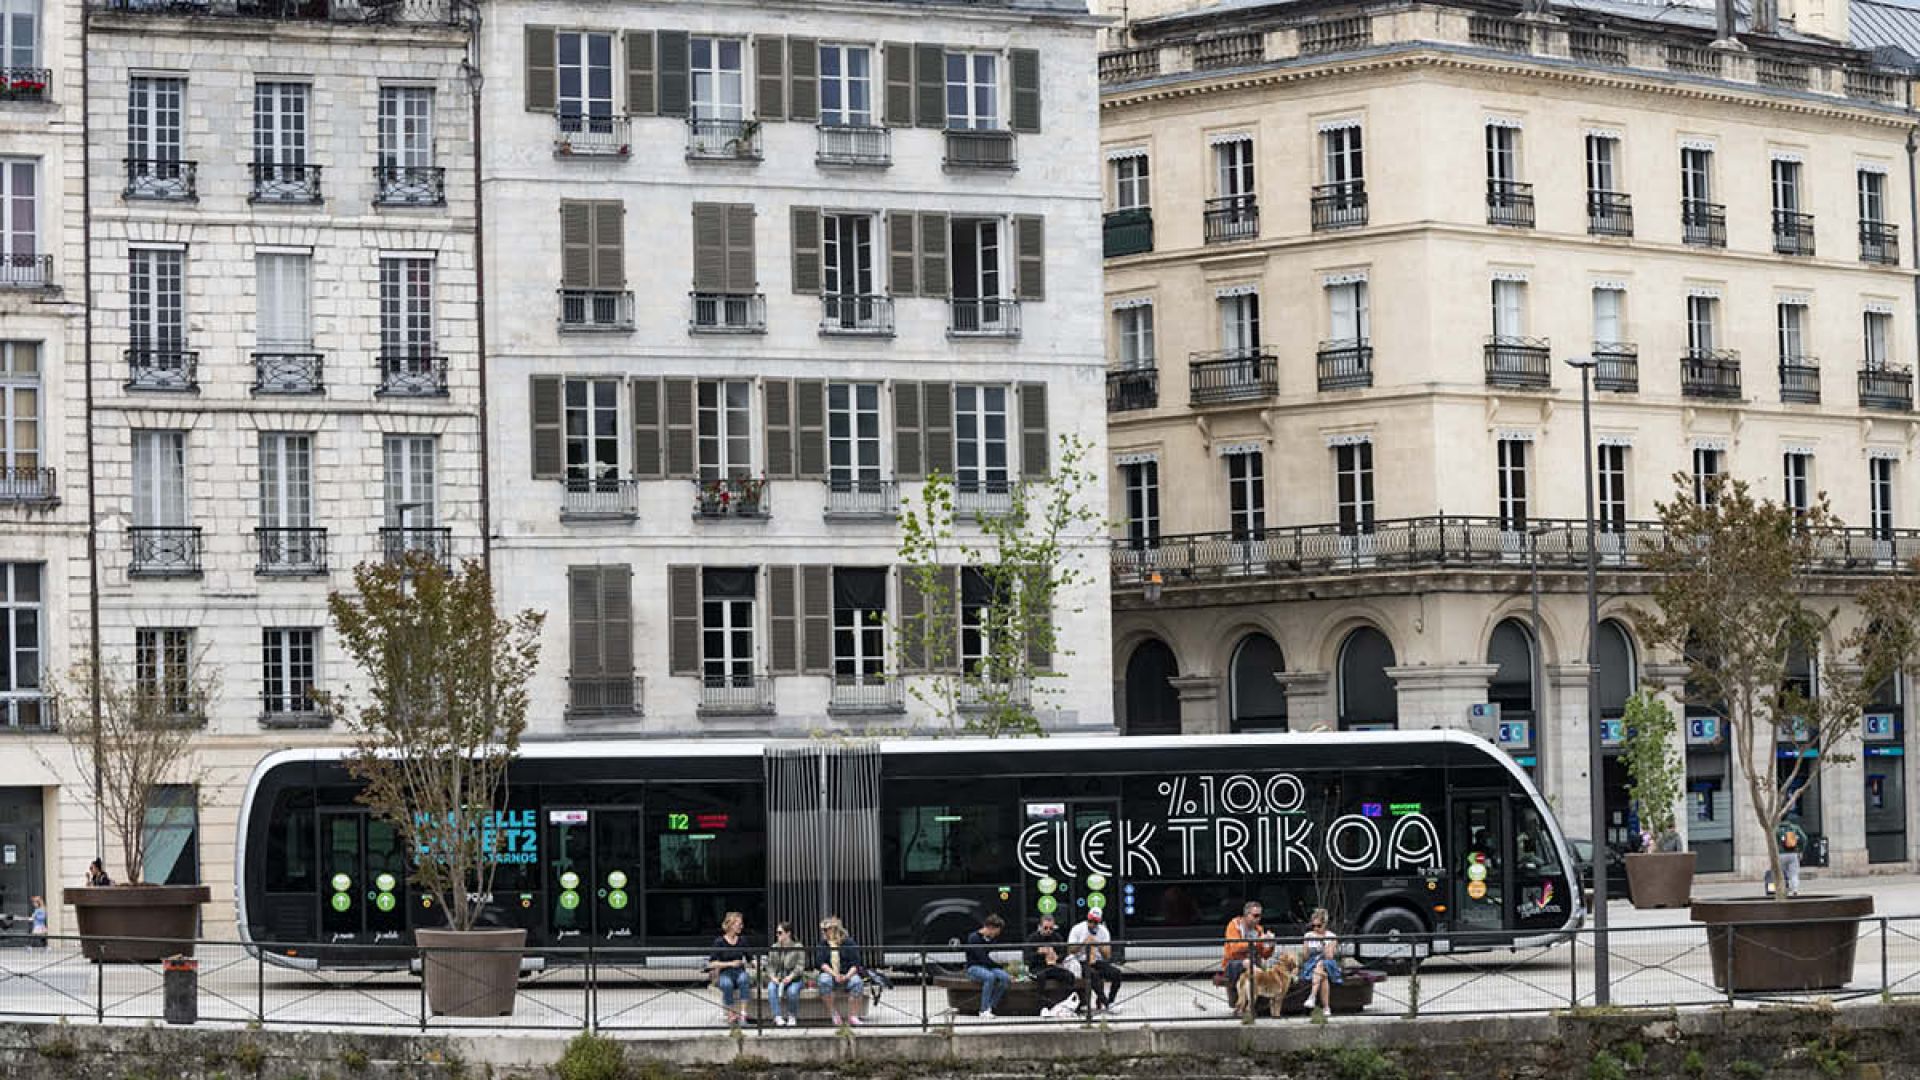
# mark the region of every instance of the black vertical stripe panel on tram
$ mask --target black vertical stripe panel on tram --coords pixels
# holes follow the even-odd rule
[[[872,745],[807,745],[769,746],[764,755],[767,798],[768,935],[779,920],[793,920],[796,938],[806,943],[817,939],[817,924],[827,914],[838,914],[855,940],[877,946],[881,932],[880,853],[880,758],[878,748]]]

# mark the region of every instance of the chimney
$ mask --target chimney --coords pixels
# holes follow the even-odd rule
[[[1778,33],[1778,0],[1752,0],[1752,15],[1751,32],[1757,35],[1773,36]]]
[[[1849,22],[1849,0],[1787,0],[1783,15],[1792,21],[1793,28],[1799,33],[1826,38],[1841,43],[1848,43],[1851,37]]]

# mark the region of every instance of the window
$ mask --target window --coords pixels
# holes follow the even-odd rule
[[[1519,439],[1500,439],[1497,444],[1498,511],[1501,530],[1508,532],[1524,532],[1528,527],[1529,461],[1531,442]]]
[[[185,346],[184,293],[184,252],[179,250],[134,248],[129,253],[129,330],[131,347],[138,352],[179,353]]]
[[[1682,199],[1689,203],[1709,203],[1713,200],[1712,169],[1713,151],[1705,148],[1682,148],[1681,162]]]
[[[1869,371],[1885,371],[1890,360],[1890,343],[1892,328],[1892,315],[1886,312],[1870,311],[1863,314],[1863,367]]]
[[[1325,183],[1331,185],[1355,185],[1363,182],[1365,176],[1361,128],[1356,122],[1321,132],[1322,165]]]
[[[1719,478],[1724,474],[1724,450],[1708,447],[1695,447],[1693,451],[1693,466],[1692,471],[1694,496],[1698,506],[1709,507],[1717,503]]]
[[[1337,518],[1341,535],[1373,533],[1375,516],[1372,442],[1358,442],[1334,446]]]
[[[956,219],[952,225],[952,295],[959,300],[980,300],[1004,298],[1011,294],[1006,285],[1002,259],[1001,222],[997,219]]]
[[[706,380],[697,384],[697,447],[700,478],[705,481],[727,480],[753,475],[751,412],[752,383],[745,380]]]
[[[141,76],[132,78],[129,85],[128,143],[127,157],[140,165],[135,166],[140,175],[178,177],[178,171],[154,168],[164,163],[179,163],[182,151],[182,120],[185,79]]]
[[[590,490],[597,481],[617,483],[619,472],[619,453],[618,398],[621,383],[618,379],[566,379],[563,397],[566,476],[570,490]]]
[[[1775,159],[1771,163],[1771,184],[1773,209],[1778,213],[1798,213],[1801,206],[1801,166],[1799,162]]]
[[[1152,304],[1143,304],[1124,308],[1115,312],[1121,366],[1128,369],[1151,370],[1156,366],[1154,316]]]
[[[954,388],[954,426],[956,457],[955,484],[957,492],[965,494],[997,494],[1009,491],[1008,391],[1006,387],[961,385]]]
[[[871,214],[822,214],[822,291],[829,298],[874,297],[880,292],[875,279],[875,263],[873,247],[874,219]],[[858,311],[841,314],[859,315]]]
[[[1260,451],[1253,450],[1225,455],[1229,488],[1230,528],[1235,539],[1250,539],[1258,537],[1265,530],[1264,503],[1264,456]]]
[[[133,497],[133,522],[136,527],[185,527],[189,521],[185,483],[184,454],[186,435],[184,431],[134,430],[132,435],[134,492]]]
[[[1516,127],[1490,123],[1485,128],[1485,154],[1488,185],[1498,188],[1517,182],[1517,156],[1520,131]]]
[[[1894,526],[1894,460],[1886,457],[1876,457],[1869,460],[1870,527],[1875,539],[1890,540]]]
[[[998,109],[997,55],[983,52],[948,52],[946,56],[946,124],[949,129],[964,130],[994,130],[999,128]]]
[[[1330,285],[1325,288],[1329,313],[1330,339],[1337,342],[1348,342],[1363,345],[1370,340],[1370,321],[1368,285],[1364,280]]]
[[[262,695],[264,710],[269,718],[291,714],[311,714],[317,708],[311,693],[316,686],[318,630],[309,628],[269,628],[262,631]]]
[[[1221,342],[1224,352],[1229,356],[1244,356],[1257,354],[1261,347],[1259,295],[1251,291],[1219,298],[1218,303],[1221,319]]]
[[[1592,291],[1593,340],[1596,347],[1624,344],[1628,340],[1624,318],[1625,291],[1621,289],[1608,287],[1595,287]]]
[[[389,528],[431,528],[437,524],[437,438],[433,436],[407,435],[387,435],[383,443],[384,503],[384,525]]]
[[[1620,140],[1609,136],[1589,134],[1586,138],[1586,153],[1587,185],[1590,193],[1613,193],[1617,191]]]
[[[192,653],[192,631],[187,628],[140,628],[135,633],[135,691],[153,702],[163,716],[189,718],[194,711],[191,670],[194,659]]]
[[[603,131],[613,115],[613,38],[612,34],[563,31],[555,35],[556,48],[557,110],[562,131]]]
[[[833,640],[835,681],[841,683],[876,683],[883,680],[885,672],[887,605],[887,571],[883,569],[859,569],[837,568],[833,572]]]
[[[142,879],[146,884],[191,885],[200,883],[197,832],[197,788],[192,785],[157,785],[145,813]]]
[[[256,346],[260,351],[304,352],[310,348],[312,340],[310,304],[311,290],[311,256],[303,254],[261,254],[256,256],[257,309]]]
[[[306,434],[262,433],[259,443],[260,491],[259,496],[260,527],[268,529],[301,529],[313,527],[313,507],[312,438]]]
[[[379,91],[377,164],[384,169],[407,169],[431,166],[433,162],[433,92],[430,88],[382,86]]]
[[[872,52],[867,46],[824,44],[819,49],[820,122],[823,126],[873,126],[872,95]]]
[[[1687,297],[1687,324],[1689,353],[1697,356],[1711,353],[1716,348],[1718,299],[1714,297],[1697,295]]]
[[[1798,517],[1804,517],[1811,509],[1810,475],[1813,455],[1803,452],[1788,452],[1783,455],[1783,474],[1784,484],[1783,503]]]
[[[41,587],[42,565],[37,563],[0,563],[0,727],[38,727],[50,719],[43,713],[42,660],[41,628],[44,624]]]
[[[1160,516],[1157,460],[1143,460],[1122,465],[1121,470],[1125,491],[1125,503],[1127,538],[1131,546],[1137,548],[1157,546],[1160,533]]]
[[[691,116],[695,120],[740,122],[745,118],[743,57],[745,46],[740,39],[693,37],[690,42]]]
[[[1516,339],[1526,336],[1526,282],[1511,280],[1494,280],[1491,289],[1491,308],[1493,336],[1499,339]]]
[[[978,568],[962,567],[960,574],[960,655],[962,670],[968,675],[978,675],[986,665],[992,648],[992,642],[988,624],[993,597],[992,584]]]
[[[1603,531],[1617,533],[1624,532],[1627,509],[1626,480],[1627,446],[1614,443],[1598,445],[1597,450],[1597,523]]]
[[[1779,360],[1782,364],[1802,364],[1807,358],[1805,333],[1806,317],[1806,305],[1797,302],[1783,301],[1777,304],[1777,336]]]
[[[1150,170],[1149,161],[1144,152],[1114,159],[1111,163],[1114,187],[1114,209],[1118,211],[1148,209],[1151,205]]]
[[[256,165],[289,167],[289,171],[278,175],[283,179],[291,179],[306,162],[310,87],[303,83],[261,82],[256,84],[254,98],[253,158]]]
[[[40,66],[37,61],[38,0],[0,0],[0,68],[32,69]],[[15,72],[16,78],[31,76],[35,72]]]
[[[1221,198],[1250,197],[1255,193],[1253,142],[1250,137],[1237,137],[1217,143],[1213,147],[1217,193]]]
[[[34,342],[0,342],[0,493],[10,492],[27,493],[37,490],[38,479],[32,474],[42,463],[40,420],[38,407],[41,394],[38,345]]]
[[[1885,195],[1886,177],[1884,173],[1877,170],[1860,169],[1856,172],[1859,219],[1864,223],[1884,223],[1886,203]]]
[[[380,325],[382,354],[387,357],[428,358],[434,351],[435,333],[433,303],[434,293],[434,259],[418,257],[382,257],[380,263]]]
[[[705,685],[712,687],[750,687],[754,685],[755,659],[755,622],[754,617],[756,570],[707,568],[702,572],[702,666]]]
[[[0,157],[0,284],[45,284],[44,271],[37,265],[40,252],[38,202],[38,163],[34,160]]]
[[[876,383],[832,383],[827,386],[829,480],[834,491],[878,491],[881,480],[881,445],[880,386]]]

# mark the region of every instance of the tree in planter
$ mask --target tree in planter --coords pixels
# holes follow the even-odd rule
[[[474,898],[490,895],[498,833],[485,822],[504,790],[507,770],[525,731],[529,681],[537,666],[543,614],[526,610],[509,618],[497,613],[491,581],[481,564],[469,561],[453,572],[428,554],[416,552],[397,562],[362,563],[354,572],[355,592],[330,594],[328,610],[344,647],[368,679],[360,707],[343,711],[357,738],[346,767],[364,786],[358,800],[394,827],[407,850],[416,853],[410,878],[441,909],[451,930],[466,931],[477,927],[483,908]]]
[[[1650,851],[1667,852],[1681,850],[1675,810],[1685,780],[1684,760],[1675,745],[1679,725],[1667,705],[1645,689],[1627,698],[1622,725],[1621,760],[1627,774],[1627,793],[1637,808],[1642,828],[1654,839]]]
[[[911,687],[915,698],[956,730],[993,737],[1044,733],[1040,717],[1055,656],[1070,655],[1058,639],[1055,599],[1093,581],[1075,553],[1104,532],[1105,518],[1086,504],[1097,479],[1087,463],[1089,445],[1076,435],[1061,436],[1050,477],[1042,484],[1013,483],[1004,511],[978,513],[979,542],[964,542],[957,536],[953,478],[936,473],[925,483],[918,503],[903,499],[900,518],[903,536],[899,550],[908,600],[894,631],[898,670],[932,672],[931,684]],[[964,610],[971,612],[979,646],[964,657],[955,617]]]

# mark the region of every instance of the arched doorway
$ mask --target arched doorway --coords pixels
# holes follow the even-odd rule
[[[1536,668],[1532,635],[1528,627],[1516,619],[1508,618],[1497,624],[1490,638],[1486,660],[1498,667],[1490,681],[1488,694],[1490,702],[1500,706],[1502,719],[1522,719],[1531,721],[1538,711],[1535,682]]]
[[[1169,646],[1157,639],[1148,639],[1135,648],[1127,664],[1125,679],[1125,733],[1129,735],[1152,735],[1179,734],[1181,730],[1179,693],[1170,680],[1179,674],[1177,659]]]
[[[1235,648],[1231,665],[1230,694],[1231,728],[1234,732],[1288,730],[1287,696],[1274,675],[1284,670],[1284,660],[1279,646],[1267,635],[1257,632],[1245,636]]]
[[[1382,730],[1398,728],[1397,690],[1386,669],[1397,665],[1394,649],[1385,634],[1373,627],[1363,626],[1350,632],[1341,645],[1338,663],[1340,722],[1341,730]]]
[[[1634,652],[1630,636],[1618,621],[1610,619],[1600,623],[1596,644],[1598,704],[1605,731],[1614,727],[1608,722],[1621,720],[1627,699],[1634,693],[1638,679]],[[1630,801],[1627,791],[1627,778],[1617,739],[1607,739],[1603,751],[1603,778],[1607,825],[1607,842],[1623,852],[1636,850],[1638,844],[1637,832],[1630,817]]]

